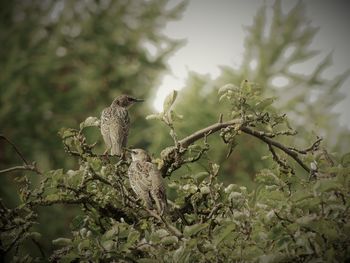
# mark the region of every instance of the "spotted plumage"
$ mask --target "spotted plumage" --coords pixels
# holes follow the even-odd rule
[[[156,165],[152,163],[148,153],[141,149],[133,149],[132,152],[132,162],[128,170],[128,174],[131,186],[136,195],[143,200],[145,204],[148,209],[153,209],[153,203],[155,203],[157,210],[159,214],[163,214],[167,207],[166,191],[163,179],[159,170],[158,170]]]
[[[132,97],[127,95],[121,95],[116,98],[109,107],[105,108],[102,112],[101,117],[101,133],[107,148],[106,153],[110,151],[111,155],[122,155],[124,149],[127,145],[127,140],[129,131],[130,121],[128,113],[128,108],[136,102],[143,101]]]

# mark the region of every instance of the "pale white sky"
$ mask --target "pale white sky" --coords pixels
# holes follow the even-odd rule
[[[182,47],[169,59],[168,64],[172,73],[165,75],[157,93],[154,105],[157,110],[161,111],[164,98],[172,89],[179,89],[183,87],[189,70],[204,74],[209,74],[214,78],[220,74],[218,65],[226,65],[239,68],[244,49],[243,44],[246,33],[242,26],[251,25],[257,9],[264,3],[270,8],[274,2],[270,0],[262,1],[224,0],[213,1],[209,0],[191,0],[181,20],[169,23],[163,32],[168,36],[177,39],[187,39],[187,43]],[[324,72],[324,77],[332,77],[341,73],[350,68],[350,37],[349,33],[350,17],[348,13],[350,5],[345,1],[307,0],[306,5],[306,17],[310,19],[312,26],[320,27],[319,31],[311,45],[313,49],[320,50],[319,60],[325,57],[329,52],[333,51],[333,59],[334,65]],[[350,90],[350,79],[348,79],[341,88],[345,98],[334,110],[341,113],[340,120],[342,125],[350,126]],[[282,1],[283,10],[287,11],[296,4],[296,0]],[[306,66],[300,68],[301,72],[313,67]],[[169,4],[174,5],[180,0],[172,0]],[[312,63],[318,62],[313,59]]]

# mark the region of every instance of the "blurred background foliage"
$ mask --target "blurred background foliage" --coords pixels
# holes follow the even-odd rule
[[[350,138],[348,128],[340,126],[337,114],[332,112],[333,108],[344,96],[338,91],[349,74],[348,68],[331,79],[325,79],[322,74],[332,63],[332,53],[327,56],[307,74],[294,73],[293,68],[316,57],[319,53],[310,44],[318,29],[310,26],[309,21],[305,14],[305,6],[301,1],[291,10],[285,14],[281,11],[281,1],[276,1],[273,7],[273,16],[270,22],[266,14],[266,7],[262,7],[257,12],[252,25],[246,28],[245,51],[242,64],[238,70],[228,66],[221,66],[221,74],[217,79],[212,79],[208,76],[190,72],[188,78],[186,86],[180,93],[175,109],[180,114],[184,116],[184,120],[178,123],[176,127],[179,133],[184,136],[209,124],[218,121],[220,112],[224,114],[227,107],[224,101],[219,101],[217,97],[218,88],[228,83],[236,84],[245,79],[256,83],[264,96],[276,97],[274,104],[280,110],[280,114],[287,114],[292,126],[298,131],[297,139],[286,137],[282,142],[302,148],[310,145],[317,135],[323,138],[323,144],[334,154],[334,158],[348,150],[350,145]],[[255,172],[266,166],[266,160],[261,160],[260,155],[264,157],[267,147],[249,136],[237,139],[237,147],[226,162],[227,148],[218,136],[214,136],[209,139],[211,147],[208,158],[222,165],[222,179],[228,182],[234,182],[252,186]],[[165,138],[153,143],[153,151],[157,152],[160,145],[164,147],[170,142]],[[165,131],[159,135],[170,138]],[[223,118],[228,120],[228,113]]]
[[[166,59],[181,45],[181,41],[167,38],[161,31],[167,22],[179,19],[186,6],[186,1],[173,8],[168,8],[168,1],[159,0],[141,1],[136,0],[98,1],[91,0],[59,1],[48,0],[34,1],[0,1],[0,69],[0,114],[1,132],[16,144],[28,159],[37,161],[41,169],[68,168],[74,164],[64,151],[57,133],[61,127],[76,127],[88,116],[99,116],[101,111],[119,94],[126,93],[146,99],[147,103],[133,107],[131,111],[132,125],[129,142],[130,146],[136,146],[149,149],[155,156],[159,156],[161,150],[173,143],[167,128],[159,122],[144,120],[146,115],[153,112],[152,104],[159,79],[167,69]],[[331,63],[331,54],[315,67],[311,74],[295,74],[289,69],[319,54],[309,46],[318,29],[309,26],[301,1],[287,14],[282,13],[280,4],[277,0],[271,24],[267,22],[265,6],[258,10],[253,25],[247,28],[244,60],[239,70],[223,65],[221,75],[216,79],[189,71],[186,87],[180,92],[174,109],[183,116],[183,120],[176,123],[175,127],[180,138],[217,121],[219,117],[218,112],[223,112],[225,121],[230,116],[224,101],[219,102],[217,95],[218,88],[227,83],[239,84],[244,78],[257,83],[264,95],[279,97],[275,102],[282,114],[286,113],[299,133],[298,140],[291,144],[301,148],[309,146],[315,138],[305,134],[308,130],[324,137],[324,141],[336,158],[338,153],[343,153],[350,147],[350,138],[348,130],[337,125],[337,116],[330,110],[342,99],[338,91],[348,73],[342,73],[332,79],[324,79],[321,74]],[[227,162],[226,157],[228,151],[217,135],[209,138],[211,147],[207,159],[213,160],[222,165],[221,179],[227,182],[235,182],[252,188],[255,172],[265,167],[269,161],[260,159],[266,152],[266,146],[254,139],[242,136],[237,140],[237,145]],[[70,209],[64,214],[56,212],[60,207],[41,214],[42,222],[56,222],[42,225],[50,240],[60,232],[77,212]],[[9,204],[15,203],[14,174],[1,175],[0,184],[1,197]],[[13,151],[4,141],[0,141],[0,169],[20,163]],[[104,147],[98,130],[91,127],[88,136],[92,143],[97,141],[101,153]],[[273,79],[279,77],[285,78],[288,83],[283,87],[274,86]],[[187,167],[193,171],[203,169],[200,163]],[[287,137],[284,142],[291,143]]]
[[[0,132],[16,144],[28,160],[36,160],[40,169],[45,170],[56,168],[70,168],[74,162],[64,151],[57,132],[63,127],[76,127],[88,116],[99,116],[102,109],[109,105],[118,94],[127,93],[146,100],[143,106],[133,107],[132,118],[135,124],[130,134],[130,143],[144,145],[143,129],[148,123],[144,118],[144,111],[150,109],[159,77],[166,69],[166,58],[179,46],[180,42],[170,39],[160,32],[168,21],[179,19],[185,6],[185,2],[169,9],[165,0],[141,1],[136,0],[116,1],[87,1],[83,0],[69,1],[40,0],[28,1],[18,1],[0,1],[0,66],[1,70],[0,79]],[[77,211],[69,207],[64,214],[61,206],[47,209],[41,215],[41,231],[47,234],[47,240],[68,231],[67,226]],[[18,202],[14,180],[16,174],[1,175],[0,182],[1,197],[11,206]],[[21,163],[12,148],[4,141],[0,141],[0,170]],[[98,140],[101,152],[104,150],[98,130],[91,130],[88,137],[92,140]]]

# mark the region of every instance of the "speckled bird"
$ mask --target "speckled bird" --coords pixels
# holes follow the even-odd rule
[[[147,152],[141,149],[133,149],[131,151],[132,161],[130,165],[128,170],[128,174],[131,186],[136,195],[143,200],[145,204],[148,209],[153,209],[153,203],[155,203],[158,213],[162,215],[167,208],[167,201],[165,187],[163,179],[161,174],[156,165],[151,162],[151,159]]]
[[[128,108],[136,102],[141,102],[144,100],[134,98],[128,95],[121,95],[114,99],[111,105],[103,110],[101,116],[101,133],[107,148],[104,154],[106,154],[110,151],[111,155],[116,155],[121,156],[123,153],[123,148],[126,148],[130,122],[128,111]]]

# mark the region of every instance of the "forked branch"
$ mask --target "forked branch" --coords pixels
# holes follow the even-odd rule
[[[270,134],[265,135],[265,132],[257,131],[249,127],[247,127],[245,123],[243,123],[242,119],[234,119],[229,121],[225,122],[220,121],[207,127],[197,131],[179,141],[179,146],[183,149],[194,143],[194,142],[212,134],[226,127],[233,126],[237,129],[247,134],[255,137],[266,143],[270,147],[276,147],[295,160],[306,172],[310,173],[310,168],[300,159],[299,154],[305,154],[310,151],[312,151],[319,146],[322,139],[318,138],[311,146],[305,150],[299,150],[294,148],[288,147],[272,139],[272,135],[271,137]],[[161,170],[166,173],[171,164],[171,155],[174,154],[170,152],[163,160],[167,160],[164,164]],[[174,147],[174,152],[176,149]]]

